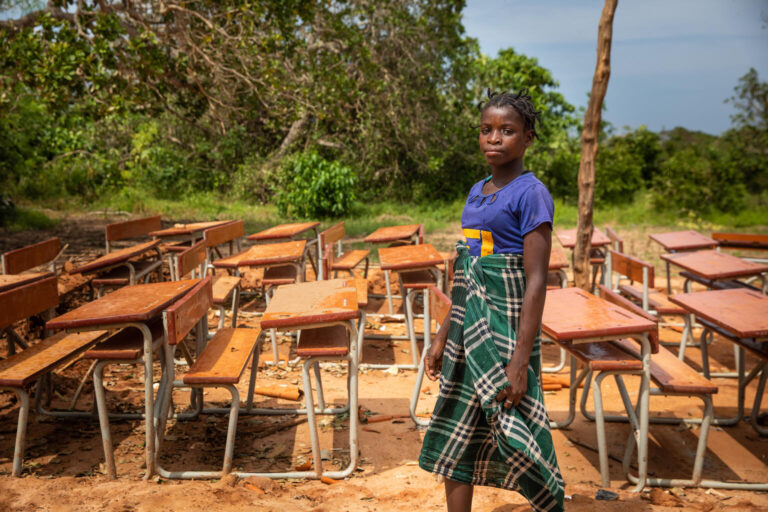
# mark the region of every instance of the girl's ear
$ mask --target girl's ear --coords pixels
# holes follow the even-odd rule
[[[532,144],[534,139],[534,135],[533,130],[526,130],[524,136],[525,142],[525,146],[528,147]]]

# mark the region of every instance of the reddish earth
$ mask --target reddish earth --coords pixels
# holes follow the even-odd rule
[[[143,425],[142,421],[113,421],[112,428],[119,479],[111,482],[104,477],[100,432],[96,419],[71,420],[30,415],[24,477],[9,477],[18,410],[14,395],[0,392],[0,511],[206,511],[245,510],[382,511],[445,510],[442,484],[416,466],[423,433],[407,417],[366,425],[360,431],[361,464],[353,476],[332,486],[316,481],[251,479],[244,481],[231,478],[209,481],[170,481],[156,478],[143,483]],[[620,463],[610,460],[611,489],[619,494],[617,501],[595,501],[599,477],[594,424],[578,414],[570,428],[552,431],[559,462],[566,484],[567,510],[734,510],[768,510],[768,493],[679,489],[633,493],[622,475]],[[294,416],[242,416],[239,421],[234,466],[243,471],[286,471],[305,462],[311,453],[306,423],[293,424]],[[712,479],[768,481],[768,439],[759,437],[744,421],[737,426],[711,429],[703,476]],[[162,465],[176,469],[217,469],[222,460],[227,417],[210,416],[187,422],[174,421],[169,424]],[[94,258],[102,249],[104,220],[78,220],[45,232],[0,233],[0,252],[57,235],[70,245],[64,258],[74,263]],[[359,386],[360,404],[367,412],[388,415],[406,414],[415,376],[413,371],[388,372],[362,369]],[[650,471],[657,475],[688,477],[699,430],[677,426],[651,425]],[[141,370],[127,366],[111,366],[104,375],[112,410],[136,410],[142,406]],[[348,458],[348,421],[344,418],[320,417],[321,446],[331,452],[325,468],[344,467]],[[523,498],[514,493],[479,487],[475,495],[475,510],[498,512],[529,510]],[[411,358],[409,341],[366,340],[362,362],[408,362]],[[257,384],[301,387],[300,369],[264,366],[272,358],[268,342],[264,343]],[[65,408],[89,363],[81,361],[53,374],[56,393],[52,406]],[[694,398],[652,398],[652,413],[699,417],[703,408]],[[346,369],[331,364],[321,372],[328,403],[344,402]],[[736,380],[715,378],[719,391],[714,399],[716,414],[726,416],[735,412]],[[733,368],[733,350],[727,341],[717,338],[711,349],[713,371]],[[627,424],[607,424],[610,455],[620,459],[628,431]],[[568,390],[545,392],[551,419],[562,419],[566,415]],[[403,324],[393,318],[370,316],[369,332],[403,334]],[[625,236],[637,254],[646,257],[658,250],[646,241],[646,232],[630,232]],[[260,296],[245,300],[240,325],[253,325],[259,318],[251,314],[264,308]],[[425,381],[417,412],[428,413],[435,402],[436,383]],[[607,379],[604,386],[606,410],[620,412],[620,399],[613,382]],[[88,300],[87,290],[79,289],[64,297],[60,312]],[[32,342],[41,335],[40,322],[19,325],[19,332]],[[226,405],[227,395],[225,391],[207,390],[205,402]],[[290,407],[296,402],[257,396],[261,405]],[[280,358],[289,358],[293,345],[290,337],[280,337]],[[88,386],[77,407],[88,411],[94,397]],[[382,274],[373,269],[371,291],[383,292]],[[374,298],[368,308],[369,313],[387,312],[386,302]],[[559,352],[551,345],[544,346],[546,364],[556,362]],[[258,287],[260,272],[246,274],[246,286]],[[698,368],[698,349],[688,349],[687,362]],[[669,329],[662,332],[662,340],[679,340],[679,332]],[[188,401],[186,392],[174,393],[178,410]],[[753,403],[755,384],[747,387],[747,404]],[[6,357],[6,345],[1,343],[0,358]],[[243,397],[247,389],[247,382],[239,386]],[[627,379],[632,393],[636,383]],[[453,234],[442,234],[442,239],[452,239]]]

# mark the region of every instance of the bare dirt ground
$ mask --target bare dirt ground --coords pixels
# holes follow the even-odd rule
[[[97,419],[62,419],[30,414],[23,479],[10,478],[18,406],[12,393],[0,392],[0,511],[105,511],[110,512],[228,510],[396,511],[445,510],[443,486],[416,465],[423,435],[406,416],[416,372],[404,371],[361,370],[359,385],[360,405],[367,414],[395,416],[390,420],[362,425],[360,433],[361,461],[357,471],[346,480],[330,485],[317,481],[226,478],[210,481],[143,480],[143,422],[135,420],[111,423],[119,478],[112,482],[104,476],[100,433]],[[679,489],[633,493],[622,472],[620,461],[629,430],[626,424],[608,423],[611,489],[619,494],[616,501],[595,500],[599,478],[595,426],[578,413],[570,428],[552,431],[566,487],[567,511],[671,510],[768,510],[768,493]],[[311,459],[308,429],[293,416],[240,416],[234,466],[241,471],[289,471]],[[759,437],[744,421],[737,426],[711,429],[704,468],[704,478],[733,480],[768,481],[768,439]],[[221,463],[228,420],[223,416],[206,416],[194,421],[173,421],[169,424],[161,462],[168,469],[217,469]],[[0,252],[55,236],[70,244],[64,258],[73,263],[90,259],[102,252],[104,219],[73,218],[46,232],[0,233]],[[656,475],[689,477],[699,429],[670,425],[651,425],[650,472]],[[111,366],[105,376],[111,410],[140,410],[143,398],[140,369],[129,366]],[[328,451],[327,469],[344,467],[349,459],[347,417],[320,416],[321,446]],[[473,510],[499,512],[529,510],[524,499],[515,493],[478,487]],[[256,383],[301,388],[300,369],[266,366],[272,358],[270,344],[264,341]],[[409,341],[368,340],[364,343],[363,362],[408,362],[411,357]],[[89,363],[80,361],[54,374],[56,394],[51,406],[65,409]],[[652,414],[698,417],[703,409],[693,398],[652,398]],[[660,279],[664,270],[658,262],[659,249],[647,240],[648,229],[623,231],[626,252],[656,261]],[[331,405],[345,402],[346,368],[330,364],[321,371],[327,400]],[[735,413],[736,379],[715,379],[720,390],[714,399],[716,415],[727,416]],[[712,372],[734,368],[733,351],[729,342],[717,338],[711,349]],[[547,407],[553,421],[566,417],[568,390],[546,392]],[[404,334],[403,322],[371,315],[367,333]],[[240,326],[255,325],[265,304],[258,295],[245,300]],[[431,412],[438,384],[424,380],[417,413]],[[607,379],[604,389],[607,412],[621,413],[620,398],[613,382]],[[63,298],[59,313],[89,299],[86,287]],[[42,332],[40,321],[17,325],[19,332],[33,342]],[[294,407],[296,402],[257,396],[257,406]],[[205,403],[225,406],[228,396],[225,391],[208,390]],[[439,248],[447,250],[459,230],[435,235]],[[280,336],[280,358],[290,358],[293,345],[291,337]],[[544,345],[545,365],[557,362],[559,352],[553,345]],[[383,291],[383,275],[375,268],[371,276],[371,291]],[[77,408],[91,410],[94,395],[88,385]],[[372,299],[367,310],[371,313],[387,313],[385,300]],[[178,411],[188,403],[188,392],[177,391],[173,397]],[[258,290],[259,271],[246,274],[246,286]],[[679,330],[664,329],[661,340],[679,341]],[[688,349],[687,362],[699,368],[699,350]],[[755,384],[747,389],[746,404],[753,403]],[[0,360],[8,355],[5,343],[0,343]],[[635,382],[628,381],[632,394],[636,392]],[[239,391],[246,396],[246,378]]]

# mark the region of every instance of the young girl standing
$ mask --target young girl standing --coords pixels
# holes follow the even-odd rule
[[[554,209],[552,198],[544,185],[523,165],[524,154],[536,136],[537,113],[527,92],[497,94],[488,92],[488,101],[481,107],[480,146],[492,175],[472,186],[462,214],[462,228],[467,241],[457,244],[458,258],[456,262],[450,321],[442,324],[425,359],[426,373],[434,381],[440,376],[440,391],[422,447],[419,463],[424,470],[444,476],[448,512],[470,512],[474,485],[484,485],[519,491],[536,511],[563,511],[564,491],[539,382],[540,362],[540,328],[545,296]]]

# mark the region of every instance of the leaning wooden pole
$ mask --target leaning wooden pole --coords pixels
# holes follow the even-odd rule
[[[591,240],[593,229],[593,206],[595,175],[595,162],[598,149],[598,136],[600,128],[602,104],[606,93],[610,75],[610,56],[612,36],[612,24],[618,0],[605,0],[598,30],[597,57],[591,92],[585,116],[581,139],[581,156],[578,177],[578,224],[576,242],[574,253],[574,277],[576,286],[586,290],[591,290],[590,271]]]

